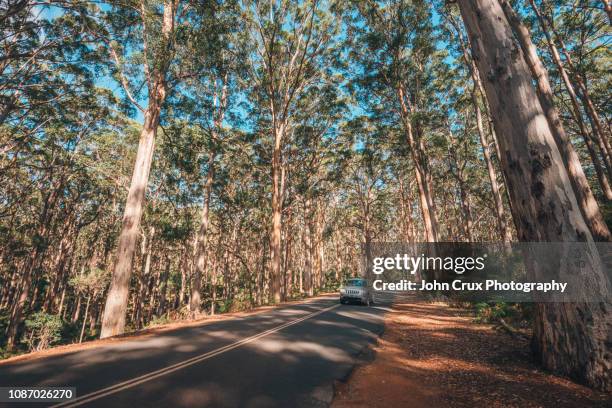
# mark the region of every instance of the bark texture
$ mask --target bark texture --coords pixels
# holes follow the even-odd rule
[[[481,80],[477,65],[468,52],[469,42],[464,39],[462,32],[456,20],[451,16],[447,16],[446,19],[455,29],[455,34],[460,44],[464,61],[469,69],[473,84],[473,89],[471,93],[471,97],[475,112],[477,128],[486,164],[494,201],[499,234],[504,242],[512,242],[512,233],[507,223],[501,191],[491,153],[489,141],[485,132],[483,122],[483,117],[479,102],[478,91],[482,97],[485,108],[487,108],[486,95]],[[497,142],[493,136],[493,143],[499,159],[500,155]],[[491,126],[491,133],[493,133]]]
[[[548,74],[538,55],[528,30],[507,0],[500,0],[501,5],[519,43],[528,66],[537,86],[537,91],[541,106],[546,116],[549,126],[565,165],[583,216],[594,238],[598,241],[608,241],[612,238],[588,183],[577,154],[572,145],[566,133],[557,110],[554,105],[553,98],[553,92],[549,81]]]
[[[151,73],[151,80],[149,94],[149,104],[145,112],[143,125],[122,222],[122,228],[117,249],[115,266],[105,305],[100,338],[104,338],[124,333],[129,294],[129,284],[132,272],[132,263],[134,255],[153,155],[155,139],[160,119],[161,110],[166,97],[167,89],[167,82],[166,78],[172,56],[172,46],[175,16],[176,12],[176,0],[165,0],[164,5],[162,27],[162,35],[167,49],[161,50],[163,54]]]
[[[458,0],[459,5],[471,42],[473,56],[481,73],[500,145],[502,167],[507,179],[510,196],[518,216],[516,223],[519,240],[526,242],[586,242],[590,250],[585,254],[586,266],[582,272],[586,287],[608,285],[592,236],[582,216],[567,172],[533,85],[531,74],[520,49],[514,42],[512,31],[498,0]],[[609,348],[609,338],[612,328],[610,302],[594,303],[541,303],[536,306],[533,343],[535,354],[546,368],[569,376],[594,387],[605,390],[612,390],[612,358]],[[538,270],[531,270],[531,274],[537,274]],[[548,268],[545,264],[537,268]],[[567,259],[560,262],[571,262]]]
[[[282,125],[275,131],[275,144],[272,159],[272,220],[270,242],[271,284],[270,301],[278,304],[281,300],[281,240],[282,218],[282,207],[283,181],[281,156],[282,142],[284,134],[284,125]]]
[[[192,279],[191,294],[189,306],[192,317],[199,315],[201,310],[201,279],[205,272],[206,268],[206,242],[209,223],[209,211],[211,194],[214,175],[214,164],[215,156],[212,152],[208,162],[207,178],[205,183],[204,200],[201,221],[196,240],[195,262],[194,269],[194,275]]]
[[[411,155],[415,169],[415,173],[419,195],[419,200],[425,232],[425,238],[427,242],[438,242],[438,226],[433,195],[433,185],[430,174],[422,140],[419,136],[419,132],[415,130],[411,120],[411,116],[414,112],[414,107],[408,100],[408,95],[403,87],[399,86],[397,90],[398,97],[401,109],[401,117],[407,143],[410,149]]]

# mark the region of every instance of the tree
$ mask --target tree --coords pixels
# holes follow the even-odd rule
[[[578,157],[566,133],[557,110],[553,101],[553,92],[548,78],[548,74],[538,55],[528,30],[507,0],[502,0],[500,3],[519,43],[528,66],[537,85],[538,96],[566,168],[583,216],[592,234],[597,241],[610,241],[612,237],[604,221],[595,198],[592,193]]]
[[[82,342],[91,301],[102,294],[108,284],[109,279],[109,275],[106,271],[96,268],[92,268],[83,273],[75,276],[70,279],[69,283],[79,295],[85,296],[87,299],[79,339],[79,343]]]
[[[576,91],[577,87],[574,84],[563,63],[558,49],[550,32],[549,27],[550,19],[545,18],[543,14],[533,0],[530,0],[530,4],[536,16],[546,40],[551,56],[562,79],[571,102],[572,109],[571,113],[579,127],[580,133],[584,141],[587,148],[597,176],[601,190],[608,201],[612,199],[612,189],[610,185],[610,176],[606,174],[606,157],[602,155],[603,165],[598,155],[597,150],[593,141],[593,136],[586,127],[579,101],[580,97]],[[587,117],[592,118],[594,109],[591,101],[591,109],[586,110]],[[566,61],[568,65],[573,66],[569,54],[565,51]],[[595,131],[595,138],[602,143],[602,139],[597,137],[597,133]],[[595,121],[591,121],[592,125],[595,125]],[[581,99],[586,100],[586,96]],[[608,174],[610,168],[608,164]]]
[[[177,91],[175,98],[175,109],[188,118],[191,125],[197,125],[199,135],[203,142],[197,146],[196,157],[208,156],[202,167],[206,169],[202,177],[204,182],[202,196],[201,223],[194,240],[193,271],[191,283],[190,312],[194,317],[200,314],[202,277],[206,271],[210,204],[215,176],[215,163],[223,152],[224,144],[228,143],[225,130],[227,123],[234,123],[239,120],[230,108],[240,89],[240,80],[244,73],[243,61],[245,57],[243,53],[241,33],[245,27],[238,18],[239,9],[234,2],[229,2],[222,7],[211,10],[205,18],[206,22],[203,30],[189,47],[194,57],[189,61],[191,72],[196,73],[185,80],[186,88]]]
[[[117,71],[127,97],[144,114],[144,120],[122,222],[122,228],[117,247],[115,267],[113,271],[111,285],[107,296],[100,338],[122,334],[125,327],[132,263],[153,154],[154,144],[161,113],[168,89],[168,72],[175,56],[176,20],[179,4],[179,0],[165,0],[163,6],[163,14],[160,19],[144,0],[139,5],[138,15],[143,32],[141,45],[144,56],[143,68],[147,87],[147,107],[143,109],[133,96],[122,68],[122,62],[116,49],[115,38],[107,43],[108,51],[116,63]],[[155,42],[150,45],[150,37],[155,38]],[[162,26],[160,32],[156,31],[158,26]]]
[[[253,42],[250,55],[250,76],[256,86],[256,101],[260,106],[265,107],[266,123],[272,137],[271,156],[271,196],[272,218],[270,233],[270,260],[272,287],[271,298],[274,302],[281,302],[281,242],[282,220],[286,170],[283,161],[282,153],[286,138],[293,125],[292,120],[296,105],[302,96],[308,89],[321,83],[329,73],[326,69],[328,62],[333,59],[334,47],[333,41],[338,27],[334,25],[331,17],[317,0],[298,3],[284,0],[278,2],[262,3],[256,2],[247,4],[247,26]]]
[[[507,225],[503,201],[500,186],[497,179],[497,173],[493,162],[489,140],[485,133],[485,129],[483,123],[483,115],[480,107],[479,94],[481,98],[485,97],[480,74],[475,62],[471,57],[469,51],[469,46],[459,25],[454,16],[450,14],[442,13],[445,19],[454,29],[451,34],[459,44],[464,64],[468,67],[469,74],[472,80],[472,90],[470,95],[474,110],[477,128],[483,154],[487,168],[488,175],[495,206],[496,217],[499,233],[504,242],[509,242],[513,239],[510,229]],[[493,143],[497,143],[494,139]]]
[[[351,226],[358,231],[363,254],[365,258],[365,265],[372,265],[372,244],[385,235],[385,226],[392,222],[388,219],[390,212],[388,207],[389,187],[389,175],[388,157],[381,145],[383,139],[376,134],[377,130],[368,123],[367,119],[359,117],[347,124],[348,141],[353,142],[356,146],[347,160],[344,171],[347,179],[347,199],[350,206]],[[362,277],[370,279],[371,271],[360,267]]]
[[[596,287],[606,284],[607,279],[603,273],[602,266],[593,243],[593,238],[583,218],[560,153],[532,83],[531,75],[519,46],[514,43],[512,30],[497,0],[460,1],[459,6],[471,42],[473,58],[486,78],[484,85],[502,152],[502,165],[509,187],[510,196],[519,218],[515,220],[519,239],[525,242],[564,242],[582,241],[588,243],[590,253],[586,256],[588,273],[583,277]],[[581,303],[555,303],[537,304],[533,344],[539,358],[546,367],[602,389],[609,389],[612,384],[611,363],[606,343],[610,327],[610,303],[602,302],[597,304]]]
[[[434,195],[434,187],[428,157],[426,135],[427,120],[436,95],[431,86],[431,74],[440,60],[434,49],[435,36],[429,23],[430,7],[424,1],[387,3],[370,1],[354,3],[356,10],[350,9],[347,14],[354,43],[351,57],[362,65],[359,86],[365,91],[364,96],[372,104],[376,103],[379,110],[388,110],[388,102],[399,118],[404,131],[404,138],[412,157],[419,194],[419,200],[427,241],[434,242],[439,241],[439,232]],[[373,94],[379,98],[372,98]]]

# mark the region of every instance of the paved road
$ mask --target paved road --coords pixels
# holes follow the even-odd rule
[[[76,386],[77,400],[63,406],[112,407],[310,407],[325,406],[332,400],[334,380],[347,378],[362,350],[382,332],[385,306],[339,305],[336,297],[329,297],[281,307],[249,316],[218,321],[199,326],[179,329],[138,340],[130,340],[66,354],[0,366],[0,386]],[[12,406],[31,407],[33,403],[19,403]]]

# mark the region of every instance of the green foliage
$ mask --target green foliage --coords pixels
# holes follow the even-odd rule
[[[333,269],[329,269],[325,275],[323,291],[335,291],[341,286],[344,281],[342,273],[338,273],[338,280],[336,277],[337,271]]]
[[[25,322],[26,331],[25,332],[22,340],[30,350],[34,351],[43,350],[57,343],[61,338],[63,323],[60,316],[48,314],[43,312],[36,312],[29,317]]]
[[[61,332],[61,339],[59,343],[63,344],[70,343],[75,342],[73,341],[78,341],[80,333],[81,327],[81,322],[77,321],[73,323],[64,319],[63,326]]]
[[[235,303],[233,299],[224,299],[222,300],[217,300],[216,305],[216,311],[219,313],[227,313],[225,312],[240,310],[240,308],[236,309],[234,303]]]
[[[168,318],[168,317],[164,315],[165,316],[154,316],[148,324],[147,327],[153,327],[171,323],[172,320]]]
[[[86,273],[76,275],[69,279],[69,283],[75,290],[77,292],[86,296],[96,296],[102,293],[110,281],[110,273],[99,268],[94,268],[87,269]]]
[[[475,321],[481,323],[494,323],[499,321],[499,319],[503,319],[515,326],[520,327],[528,326],[530,322],[532,314],[532,305],[527,303],[490,302],[481,302],[473,305],[475,313]]]
[[[142,9],[131,2],[61,2],[50,10],[31,1],[13,1],[16,13],[0,17],[2,59],[0,75],[0,285],[10,287],[8,304],[15,301],[14,278],[20,279],[33,257],[31,293],[37,292],[36,301],[25,303],[26,326],[18,324],[23,342],[30,350],[79,337],[86,300],[91,300],[88,318],[100,315],[110,277],[143,118],[136,104],[145,109],[152,91],[148,76],[154,71],[165,70],[167,96],[163,104],[139,234],[145,237],[152,227],[156,233],[135,250],[130,291],[143,306],[139,322],[128,321],[128,331],[188,316],[188,309],[177,299],[179,291],[188,299],[193,268],[194,236],[200,227],[207,175],[213,173],[206,247],[206,273],[224,275],[216,287],[218,312],[245,310],[265,301],[269,287],[269,243],[272,185],[270,170],[276,130],[283,130],[281,149],[283,269],[300,277],[318,258],[322,284],[313,291],[335,290],[341,282],[360,273],[360,249],[363,242],[419,240],[423,237],[422,212],[415,175],[416,162],[430,170],[430,185],[443,240],[464,240],[460,227],[466,218],[460,204],[459,185],[462,181],[473,216],[473,238],[480,241],[498,241],[494,205],[476,127],[470,76],[457,40],[444,24],[442,13],[458,13],[455,6],[421,0],[373,1],[368,0],[243,2],[178,1],[175,33],[166,39],[161,32],[163,3],[143,0]],[[610,85],[609,25],[595,0],[582,7],[558,0],[536,1],[551,16],[577,68],[571,75],[583,77],[605,125]],[[556,69],[549,69],[561,116],[598,197],[593,169],[570,115],[568,99]],[[493,321],[500,318],[529,322],[530,306],[500,303],[481,303],[475,306],[478,321]],[[540,30],[526,7],[513,2],[528,21],[543,61],[552,68]],[[61,313],[70,317],[80,299],[81,320],[61,325],[56,315],[37,312],[43,308],[59,313],[58,291],[65,291]],[[409,123],[422,147],[414,156],[405,135]],[[9,310],[0,310],[0,337],[6,332]],[[212,285],[201,288],[205,307],[210,308]],[[607,222],[612,228],[612,203],[601,206]],[[481,109],[485,126],[491,118],[481,95]],[[289,298],[303,297],[298,284],[290,288]],[[401,100],[413,106],[402,112]],[[130,296],[130,313],[137,307]],[[147,253],[151,264],[145,273]]]

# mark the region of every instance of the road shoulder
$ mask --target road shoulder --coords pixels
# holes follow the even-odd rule
[[[353,371],[348,381],[338,384],[332,406],[336,408],[359,406],[377,407],[408,406],[412,408],[444,406],[463,407],[602,407],[610,405],[609,396],[543,371],[534,364],[530,357],[527,341],[497,331],[490,325],[474,323],[469,310],[453,308],[441,303],[397,303],[385,316],[385,331],[378,344],[374,347],[375,361],[360,366]]]
[[[191,327],[197,327],[221,321],[242,318],[259,314],[284,307],[315,302],[322,299],[335,299],[338,295],[334,293],[324,293],[313,297],[283,302],[276,305],[266,305],[257,307],[246,311],[233,312],[211,315],[207,315],[194,319],[188,319],[180,320],[169,323],[154,326],[116,336],[103,339],[98,339],[85,342],[61,345],[38,351],[21,354],[0,360],[0,366],[20,362],[34,360],[51,356],[55,356],[101,347],[111,344],[148,338],[159,334]]]

